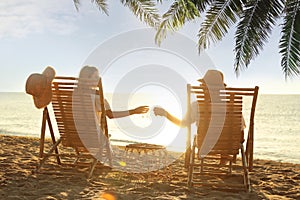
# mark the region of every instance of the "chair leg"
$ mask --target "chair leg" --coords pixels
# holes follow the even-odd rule
[[[184,166],[187,170],[188,169],[190,161],[191,153],[191,147],[190,146],[186,149],[185,156],[185,161]]]
[[[94,169],[95,169],[97,163],[97,159],[93,158],[93,160],[91,164],[90,170],[88,175],[88,179],[90,179],[92,177]]]
[[[242,159],[244,174],[244,184],[246,188],[246,191],[249,192],[250,192],[251,188],[250,187],[250,180],[248,170],[248,166],[245,153],[244,149],[243,144],[241,144],[241,148],[239,149],[241,149]]]
[[[49,156],[47,155],[42,155],[44,156],[43,159],[42,159],[37,167],[36,172],[39,172],[41,168],[44,164],[46,160],[47,160]],[[60,137],[57,141],[52,147],[49,151],[48,154],[52,154],[54,150],[56,150],[58,145],[60,144],[61,140],[61,139]],[[58,157],[60,156],[58,155],[57,155]]]
[[[230,174],[232,174],[232,160],[229,161],[229,167],[228,165],[229,170],[228,168],[229,171],[227,172]]]
[[[190,159],[189,165],[188,168],[188,187],[191,187],[192,186],[193,174],[194,167],[195,153],[196,144],[195,143],[195,139],[194,141],[191,154]]]
[[[109,164],[110,167],[113,167],[112,156],[112,151],[110,147],[109,148],[109,144],[107,148],[108,155],[106,156],[108,156]]]
[[[77,162],[78,162],[80,158],[80,154],[77,148],[75,148],[75,151],[77,156],[74,161],[73,164],[77,164]]]
[[[200,169],[200,173],[202,174],[204,171],[204,158],[201,158],[200,161],[200,166],[201,164]]]

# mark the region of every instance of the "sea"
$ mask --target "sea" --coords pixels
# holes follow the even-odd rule
[[[265,159],[283,162],[296,163],[300,163],[300,95],[259,94],[255,111],[254,136],[254,159]],[[40,138],[40,134],[42,118],[42,110],[35,108],[33,102],[32,97],[22,92],[0,92],[0,134],[15,136],[27,136]],[[150,111],[146,114],[132,116],[122,123],[116,123],[114,119],[108,119],[109,133],[113,139],[121,139],[133,141],[148,141],[161,144],[172,140],[175,132],[182,135],[182,146],[186,145],[184,141],[186,129],[178,131],[179,128],[167,121],[157,124],[162,124],[160,131],[154,130],[155,134],[151,135],[152,123],[157,122],[154,120],[162,120],[162,117],[158,117],[153,114],[153,106],[159,104],[158,102],[150,102],[154,100],[144,95],[138,102],[145,100],[144,103],[151,104]],[[243,114],[246,121],[249,120],[250,104],[250,99],[245,99],[244,104],[245,104]],[[55,136],[59,137],[52,109],[50,109],[50,117],[54,126]],[[128,133],[136,131],[131,127],[138,124],[141,137],[137,137]],[[128,123],[128,119],[133,120],[135,123]],[[178,147],[177,150],[181,152],[183,148]],[[143,132],[148,133],[143,138]],[[176,150],[176,146],[173,146],[173,150]],[[49,137],[48,129],[46,136]],[[118,108],[121,110],[125,108]]]

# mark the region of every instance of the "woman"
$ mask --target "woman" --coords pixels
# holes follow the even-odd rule
[[[108,158],[109,162],[109,166],[112,167],[112,150],[109,142],[108,137],[106,122],[103,125],[103,119],[106,120],[102,115],[101,103],[99,94],[96,89],[103,89],[101,88],[97,88],[100,78],[99,73],[97,68],[92,66],[84,66],[81,70],[79,76],[78,83],[78,87],[74,90],[73,95],[72,107],[76,128],[82,142],[91,153],[95,147],[100,147],[98,152],[92,155],[96,157],[100,161],[104,163],[108,160],[105,159]],[[124,117],[135,114],[142,114],[148,112],[149,109],[148,106],[141,106],[133,109],[122,111],[112,111],[108,102],[106,99],[103,99],[104,103],[104,107],[106,116],[110,118],[117,118]],[[93,129],[93,125],[94,123],[98,133],[104,133],[95,135],[91,129]],[[91,122],[94,118],[95,123]]]

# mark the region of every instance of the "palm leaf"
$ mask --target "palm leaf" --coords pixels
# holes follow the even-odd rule
[[[158,29],[155,39],[158,44],[160,44],[162,39],[166,37],[167,31],[175,31],[182,27],[186,21],[189,21],[201,16],[195,5],[191,0],[175,0],[167,12],[163,14],[162,19],[162,21]]]
[[[235,36],[236,41],[235,50],[235,64],[234,68],[237,75],[241,69],[245,67],[247,68],[251,60],[255,58],[260,52],[263,48],[264,43],[267,42],[272,29],[277,19],[279,18],[283,8],[282,2],[274,0],[251,0],[246,2],[244,11],[242,15],[241,20],[237,26],[237,30]]]
[[[92,0],[92,4],[93,3],[95,2],[99,9],[99,10],[103,11],[107,16],[108,14],[108,8],[106,0]]]
[[[156,7],[156,2],[160,2],[161,1],[145,0],[121,0],[121,2],[123,5],[128,7],[134,14],[136,16],[142,21],[146,23],[148,25],[152,27],[156,27],[159,25],[160,21],[160,16]]]
[[[99,10],[103,11],[107,16],[108,14],[108,8],[106,0],[91,0],[92,3],[96,3],[97,7],[98,5]],[[76,9],[78,12],[80,4],[80,0],[73,0]]]
[[[73,0],[76,10],[79,11],[80,1],[78,0]]]
[[[201,27],[198,34],[199,40],[198,39],[199,50],[207,48],[210,46],[210,41],[216,42],[222,39],[224,35],[228,32],[228,30],[237,20],[239,16],[242,11],[242,5],[240,1],[241,0],[217,0],[212,2],[212,4],[209,10],[207,11],[205,20],[202,22]]]
[[[207,9],[211,4],[214,0],[192,0],[192,1],[196,6],[199,12],[202,13],[200,12],[205,12]]]
[[[281,63],[282,68],[286,78],[293,75],[299,75],[300,73],[300,69],[299,71],[300,65],[300,1],[294,0],[290,0],[292,1],[287,1],[285,8],[284,18],[284,22],[282,26],[282,36],[280,40],[280,47],[279,45],[280,52],[282,56]]]

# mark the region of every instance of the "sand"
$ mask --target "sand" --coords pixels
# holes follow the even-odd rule
[[[183,160],[182,158],[172,164],[172,178],[168,179],[164,177],[160,178],[161,173],[151,174],[136,174],[126,173],[106,168],[97,169],[94,174],[91,180],[87,180],[85,173],[80,173],[73,175],[55,174],[57,175],[32,173],[36,166],[38,160],[39,144],[39,139],[35,138],[0,135],[0,199],[114,199],[134,200],[149,199],[254,199],[300,199],[300,164],[283,163],[267,160],[255,160],[254,165],[254,170],[250,173],[251,177],[252,192],[248,193],[242,190],[234,190],[210,187],[204,187],[200,186],[191,188],[187,188],[187,173],[183,166]],[[240,176],[233,176],[232,179],[240,179]]]

